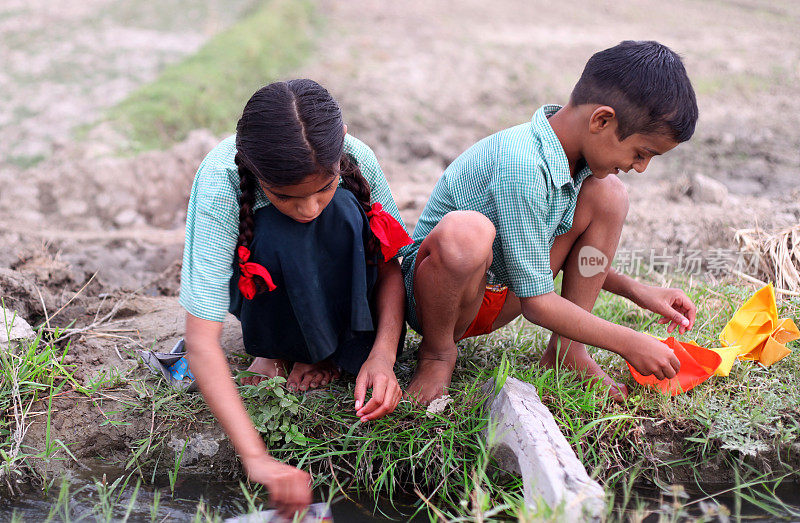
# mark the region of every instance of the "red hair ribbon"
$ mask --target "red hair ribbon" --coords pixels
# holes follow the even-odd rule
[[[249,249],[244,246],[239,246],[237,251],[240,261],[239,265],[241,273],[238,284],[238,287],[246,299],[253,299],[256,293],[256,285],[254,280],[254,276],[259,276],[264,280],[270,292],[277,288],[266,268],[256,263],[247,261],[251,254]]]
[[[413,243],[405,229],[394,217],[383,209],[381,204],[377,202],[372,204],[370,211],[367,214],[372,232],[379,241],[384,261],[387,261],[394,257],[400,248]]]

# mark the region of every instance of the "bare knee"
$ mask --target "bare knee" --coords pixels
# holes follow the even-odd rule
[[[586,196],[590,205],[593,219],[600,217],[616,221],[623,222],[628,213],[629,205],[629,198],[627,189],[622,181],[616,176],[612,174],[602,179],[598,179],[592,176],[585,180],[581,188],[581,196]]]
[[[435,257],[438,263],[454,275],[464,275],[471,274],[477,271],[485,271],[492,262],[492,247],[495,237],[495,228],[491,221],[483,214],[473,211],[454,211],[449,213],[438,223],[425,240],[421,248],[427,255]]]

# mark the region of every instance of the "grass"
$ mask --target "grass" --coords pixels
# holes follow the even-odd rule
[[[797,452],[792,446],[800,436],[800,354],[794,342],[792,355],[766,370],[749,362],[738,362],[729,378],[713,378],[686,394],[671,398],[635,385],[620,357],[600,350],[595,355],[606,369],[633,388],[630,399],[622,406],[611,401],[601,387],[585,385],[568,372],[541,368],[538,363],[548,333],[521,320],[493,335],[463,342],[451,392],[454,400],[442,413],[430,416],[422,409],[403,402],[391,417],[365,424],[359,422],[352,409],[353,381],[340,381],[328,389],[291,398],[278,387],[264,385],[257,395],[242,389],[255,411],[269,404],[292,403],[277,425],[285,437],[273,438],[272,452],[278,457],[311,471],[319,488],[334,488],[348,496],[386,499],[398,505],[413,500],[411,511],[432,519],[458,521],[560,519],[543,505],[532,511],[523,505],[520,478],[497,471],[484,442],[488,424],[480,387],[489,377],[501,382],[509,375],[533,384],[588,471],[604,485],[609,505],[608,520],[640,520],[652,513],[665,520],[712,517],[716,514],[746,515],[748,510],[780,517],[798,517],[798,510],[781,497],[800,480]],[[167,444],[175,434],[202,430],[201,424],[212,422],[200,396],[171,390],[159,380],[146,374],[109,381],[105,386],[130,391],[124,418],[143,416],[154,421],[149,433],[139,435],[124,466],[144,485],[165,484],[156,514],[175,501],[184,469],[179,456]],[[54,365],[70,347],[57,348],[40,341],[3,355],[4,384],[0,398],[5,413],[14,402],[29,409],[69,381],[68,369]],[[700,309],[693,338],[703,345],[712,345],[728,318],[755,289],[737,284],[687,284],[688,292]],[[594,312],[607,319],[663,337],[665,329],[625,300],[603,293]],[[413,356],[407,352],[395,367],[402,384],[407,382],[413,370]],[[44,458],[17,454],[5,477],[24,477],[24,460]],[[800,317],[800,299],[780,303],[781,316]],[[13,441],[14,417],[3,416],[3,441]],[[15,401],[6,384],[14,374],[24,386]],[[114,517],[124,515],[131,497],[120,496]],[[203,505],[201,520],[212,520],[219,515],[212,506]],[[66,449],[69,442],[51,443],[52,450]],[[82,388],[90,396],[109,389]],[[407,344],[412,348],[420,341],[412,333]],[[266,432],[269,428],[271,413],[260,424]],[[251,494],[262,504],[266,501],[263,492]],[[292,424],[302,433],[301,439],[293,435]],[[126,492],[132,492],[134,481],[129,480]]]
[[[13,165],[23,170],[31,168],[37,165],[46,159],[44,154],[35,154],[33,155],[15,155],[7,157],[6,161],[11,165]]]
[[[0,346],[0,444],[0,481],[10,493],[19,492],[19,486],[24,480],[28,461],[34,459],[51,459],[59,448],[66,448],[63,443],[50,437],[49,427],[51,409],[45,410],[47,427],[45,449],[35,454],[26,453],[23,443],[36,403],[51,398],[73,379],[63,362],[64,357],[69,349],[69,345],[59,348],[43,339],[41,329],[34,339],[19,343],[13,341],[4,346]],[[0,328],[6,329],[10,338],[10,327],[14,319],[6,316],[7,309],[3,308],[3,314],[0,318]]]
[[[107,118],[128,138],[130,152],[165,148],[186,138],[193,129],[206,128],[217,134],[232,133],[246,101],[260,87],[279,78],[300,63],[312,50],[313,10],[309,0],[271,0],[236,24],[214,37],[195,54],[176,64],[166,68],[157,80],[138,89],[110,111]]]
[[[730,377],[713,379],[687,394],[673,398],[636,386],[621,359],[603,351],[596,354],[617,378],[628,383],[634,394],[624,406],[613,403],[601,388],[584,386],[570,373],[541,368],[537,363],[546,342],[546,333],[522,320],[494,335],[464,342],[451,393],[455,400],[447,414],[428,419],[422,411],[404,403],[391,418],[366,425],[359,424],[347,407],[353,391],[336,389],[323,395],[307,395],[304,405],[305,414],[298,421],[310,443],[302,447],[286,446],[275,454],[320,473],[340,474],[350,482],[348,488],[391,496],[414,485],[448,517],[462,517],[476,507],[461,505],[478,488],[497,506],[503,504],[507,493],[519,493],[519,483],[489,469],[477,479],[474,474],[484,454],[479,436],[487,425],[477,388],[500,367],[507,368],[505,373],[534,385],[587,469],[605,485],[612,506],[611,519],[626,519],[641,500],[631,493],[632,484],[649,485],[665,496],[672,493],[672,485],[681,483],[694,491],[714,489],[713,480],[737,486],[733,489],[779,514],[787,514],[780,500],[767,494],[774,483],[800,480],[790,444],[800,437],[800,380],[798,374],[799,351],[768,370],[748,362],[739,362]],[[734,285],[693,285],[688,292],[700,308],[695,337],[700,344],[714,345],[715,338],[736,308],[754,291],[751,287]],[[599,316],[664,337],[665,329],[625,300],[603,293],[595,311]],[[800,307],[796,301],[783,303],[781,314],[798,318]],[[408,380],[412,364],[406,359],[397,366],[401,380]],[[336,468],[324,462],[341,457]]]
[[[480,435],[488,427],[478,387],[500,367],[509,375],[533,384],[587,469],[605,485],[610,503],[609,519],[624,519],[643,509],[646,500],[632,491],[634,485],[652,487],[659,496],[671,498],[670,518],[719,510],[715,503],[683,505],[674,487],[680,483],[693,492],[728,490],[751,502],[756,499],[761,510],[779,515],[792,513],[770,490],[775,484],[800,480],[791,445],[800,435],[799,352],[767,370],[748,362],[739,362],[730,377],[713,379],[687,394],[671,398],[635,385],[622,359],[605,352],[596,352],[606,368],[632,388],[632,397],[624,406],[612,402],[601,388],[584,385],[570,373],[541,368],[538,363],[547,333],[521,320],[493,336],[464,342],[451,393],[455,400],[445,414],[429,418],[419,409],[404,403],[390,418],[362,425],[349,410],[353,390],[343,387],[305,396],[295,423],[301,427],[307,441],[303,446],[287,445],[272,450],[277,456],[316,472],[318,478],[337,477],[347,490],[391,497],[421,491],[419,507],[437,515],[426,503],[431,502],[447,519],[471,516],[482,505],[473,503],[474,492],[481,492],[488,501],[487,506],[516,506],[506,502],[509,494],[519,495],[520,483],[481,464],[487,459]],[[695,339],[709,347],[733,312],[753,291],[751,287],[735,285],[693,285],[688,292],[700,308]],[[604,293],[595,310],[601,317],[664,337],[665,328],[624,300]],[[410,379],[411,360],[400,361],[396,370],[403,381]],[[800,316],[797,301],[783,303],[781,315]]]

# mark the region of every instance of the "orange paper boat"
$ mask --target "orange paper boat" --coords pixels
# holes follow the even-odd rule
[[[721,356],[717,353],[692,343],[680,342],[671,337],[661,341],[670,347],[678,358],[681,364],[680,370],[674,378],[659,380],[654,375],[643,376],[628,363],[630,371],[634,378],[639,384],[655,388],[673,396],[688,391],[706,380],[713,375],[722,362]]]
[[[746,302],[739,309],[725,327],[718,338],[724,346],[739,346],[738,359],[757,361],[764,366],[768,366],[789,355],[791,351],[787,348],[785,344],[800,337],[800,332],[791,318],[778,318],[774,288],[771,283],[758,291]]]

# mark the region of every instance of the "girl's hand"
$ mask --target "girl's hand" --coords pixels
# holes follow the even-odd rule
[[[666,331],[671,334],[677,326],[681,335],[693,327],[696,316],[696,306],[686,294],[679,289],[656,287],[643,284],[638,294],[637,304],[642,307],[662,316],[657,323],[664,324],[670,323]]]
[[[270,502],[274,505],[282,517],[291,520],[296,512],[303,511],[312,502],[311,483],[311,476],[306,472],[273,459],[267,454],[254,458],[242,459],[245,470],[249,479],[263,485],[268,489]]]
[[[356,414],[360,417],[362,422],[378,419],[394,411],[402,396],[402,392],[393,370],[393,362],[379,355],[371,355],[362,366],[357,377],[354,396]],[[367,389],[372,388],[372,396],[365,406],[364,401]]]
[[[263,440],[255,428],[234,385],[225,355],[219,342],[222,331],[222,323],[201,319],[187,313],[186,332],[186,342],[190,367],[202,394],[214,414],[230,438],[240,456],[249,479],[267,486],[271,500],[281,514],[289,517],[297,511],[305,509],[311,501],[310,477],[308,473],[281,463],[270,457]]]

